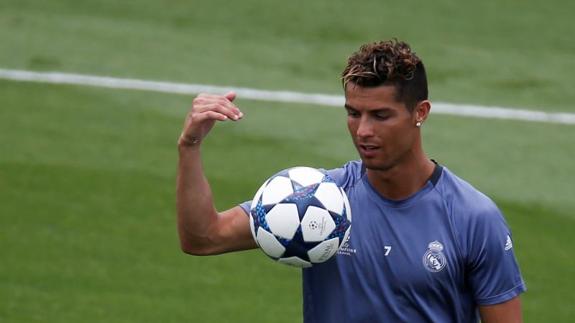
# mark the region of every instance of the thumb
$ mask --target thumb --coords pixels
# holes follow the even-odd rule
[[[236,93],[232,91],[228,92],[228,93],[224,95],[230,102],[234,100],[236,97]]]

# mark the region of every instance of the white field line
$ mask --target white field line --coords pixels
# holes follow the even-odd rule
[[[245,99],[318,105],[343,107],[344,97],[335,95],[316,94],[287,91],[271,91],[237,87],[228,87],[208,85],[153,81],[76,74],[55,72],[36,72],[20,70],[0,69],[0,79],[58,84],[69,84],[111,88],[116,89],[127,89],[192,95],[200,93],[217,93],[221,94],[230,91],[235,91],[239,97]],[[433,113],[473,117],[517,120],[567,124],[575,124],[575,113],[552,113],[540,111],[499,107],[434,102],[432,108]]]

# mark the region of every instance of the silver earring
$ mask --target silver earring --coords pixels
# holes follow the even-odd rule
[[[416,123],[416,127],[421,127],[422,123],[423,122],[419,121]]]

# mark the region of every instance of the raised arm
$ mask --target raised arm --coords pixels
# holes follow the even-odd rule
[[[181,247],[184,252],[195,255],[205,255],[218,254],[232,251],[249,249],[257,247],[250,233],[248,218],[242,209],[238,206],[220,213],[215,209],[210,186],[204,174],[201,158],[201,143],[217,121],[240,120],[244,114],[231,102],[235,99],[235,95],[232,91],[224,96],[201,94],[193,100],[193,105],[187,116],[182,133],[178,141],[179,159],[177,181],[177,206],[178,228]]]

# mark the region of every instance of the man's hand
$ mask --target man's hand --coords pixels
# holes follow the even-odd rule
[[[232,102],[236,96],[235,92],[230,92],[224,95],[199,94],[193,101],[192,107],[186,118],[182,132],[178,141],[178,146],[193,146],[199,144],[206,136],[212,128],[216,121],[223,121],[230,120],[237,121],[243,117],[243,113]]]

